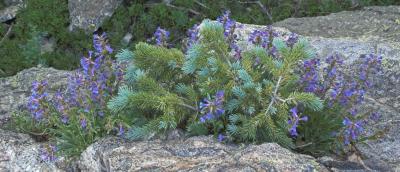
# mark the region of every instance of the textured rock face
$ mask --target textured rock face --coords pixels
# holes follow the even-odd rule
[[[83,29],[87,31],[94,31],[98,29],[102,23],[107,17],[111,17],[114,11],[119,5],[123,0],[68,0],[68,4],[70,15],[71,25],[71,29],[78,28]]]
[[[14,18],[15,18],[16,15],[20,8],[21,7],[16,5],[14,6],[10,6],[0,10],[0,22],[5,22]]]
[[[30,90],[32,82],[36,80],[47,80],[49,84],[49,94],[51,95],[61,88],[67,85],[67,77],[72,72],[66,71],[56,70],[52,68],[30,68],[20,72],[16,75],[11,77],[4,78],[0,78],[0,128],[3,120],[3,123],[5,119],[10,117],[11,113],[16,110],[24,109],[28,98],[30,95]]]
[[[211,136],[193,137],[186,140],[173,140],[165,141],[157,140],[151,141],[131,142],[127,143],[120,139],[116,138],[107,138],[92,145],[82,154],[79,163],[79,168],[83,171],[180,171],[323,171],[327,169],[319,165],[314,158],[310,156],[293,153],[285,149],[274,143],[267,143],[260,145],[253,145],[241,147],[227,145],[216,142]]]
[[[399,17],[400,13],[400,6],[389,6],[385,7],[366,7],[362,10],[356,11],[348,11],[331,14],[327,16],[300,18],[290,18],[274,24],[274,26],[287,28],[292,31],[305,36],[318,36],[328,38],[348,37],[356,39],[361,39],[374,41],[379,40],[389,40],[395,42],[400,42],[400,21]]]
[[[39,151],[40,147],[39,143],[37,143],[27,135],[5,131],[0,129],[0,171],[4,172],[19,171],[60,171],[55,165],[41,162],[39,155]]]
[[[5,5],[8,6],[16,5],[21,4],[26,0],[3,0]]]
[[[7,6],[3,9],[0,9],[0,22],[5,22],[9,20],[11,20],[15,18],[19,10],[24,7],[24,0],[4,0],[4,4]]]

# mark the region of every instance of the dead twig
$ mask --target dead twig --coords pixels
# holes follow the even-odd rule
[[[167,5],[165,6],[173,8],[180,10],[186,10],[196,15],[202,15],[201,13],[195,10],[188,8],[176,6],[170,3],[170,1],[164,1],[160,3],[147,3],[143,6],[148,7],[149,7],[161,4]]]
[[[0,45],[4,42],[5,38],[7,38],[9,34],[10,34],[13,27],[13,25],[9,25],[11,26],[9,27],[7,32],[6,33],[0,41]]]
[[[197,0],[194,1],[194,2],[199,5],[203,7],[204,8],[209,9],[209,7],[208,7],[204,4],[200,2]]]
[[[239,3],[246,4],[257,4],[261,9],[263,13],[267,15],[270,21],[273,22],[273,18],[271,14],[268,9],[264,6],[262,2],[258,0],[259,1],[239,1]]]

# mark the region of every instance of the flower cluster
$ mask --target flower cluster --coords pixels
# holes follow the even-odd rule
[[[319,59],[312,59],[304,61],[303,68],[304,74],[301,76],[300,81],[301,83],[305,85],[305,87],[304,91],[307,92],[318,92],[320,89],[320,83],[318,75],[318,67],[320,64],[320,63]]]
[[[273,30],[272,26],[268,25],[265,29],[261,30],[255,30],[249,35],[248,42],[252,43],[254,45],[260,46],[266,49],[269,54],[270,55],[275,58],[276,58],[278,57],[278,53],[276,48],[272,43],[275,38],[278,37],[278,33]]]
[[[61,119],[62,123],[67,124],[69,120],[69,116],[68,116],[70,108],[70,103],[69,105],[68,100],[65,99],[63,94],[59,91],[55,93],[54,100],[54,104],[56,108],[56,109],[61,115]]]
[[[154,35],[156,41],[156,45],[161,46],[167,47],[168,43],[167,42],[169,38],[170,34],[170,32],[166,30],[159,27],[158,27],[155,32]]]
[[[57,160],[56,151],[57,153],[57,147],[55,145],[51,144],[47,144],[45,145],[41,145],[39,150],[39,154],[40,158],[43,162],[53,162]]]
[[[308,121],[308,117],[306,116],[301,117],[299,116],[297,107],[295,107],[290,110],[291,114],[292,113],[288,121],[288,123],[291,127],[290,126],[289,132],[291,136],[296,136],[298,135],[297,128],[300,121]]]
[[[102,55],[106,54],[110,54],[114,51],[113,50],[109,44],[108,45],[108,40],[105,32],[103,32],[102,35],[94,34],[93,37],[93,45],[95,49],[96,54],[101,56]]]
[[[293,47],[294,44],[298,42],[299,36],[295,33],[290,33],[286,38],[286,43],[288,47]]]
[[[354,121],[354,122],[349,119],[350,118],[345,117],[345,118],[343,121],[343,125],[345,126],[344,133],[344,144],[348,145],[352,141],[356,141],[360,135],[362,135],[364,131],[363,124],[364,126],[364,121],[360,120]]]
[[[39,82],[35,81],[32,83],[31,96],[29,97],[28,106],[27,106],[32,116],[36,121],[40,121],[44,116],[48,115],[49,111],[48,106],[47,100],[48,102],[48,94],[46,91],[46,89],[48,85],[47,81],[43,81]]]
[[[241,55],[242,51],[238,45],[237,44],[238,35],[235,33],[235,29],[243,27],[234,20],[230,18],[230,11],[225,11],[222,16],[218,17],[217,20],[219,22],[222,24],[223,24],[224,30],[224,35],[226,40],[229,44],[230,48],[234,51],[235,55],[234,56],[236,60],[237,60],[241,59]]]
[[[106,104],[116,92],[119,85],[122,81],[125,69],[125,64],[113,60],[111,56],[113,51],[107,40],[106,34],[94,35],[94,51],[89,51],[87,57],[81,57],[81,69],[69,76],[67,88],[59,91],[50,99],[46,94],[47,81],[33,82],[32,89],[32,94],[28,103],[28,108],[35,120],[40,120],[47,119],[48,123],[46,127],[50,127],[56,130],[74,130],[70,133],[76,132],[80,132],[79,138],[72,138],[74,145],[80,138],[83,143],[79,144],[91,144],[89,140],[115,129],[119,135],[122,135],[124,128],[120,120],[115,117],[110,115],[110,113],[106,107]],[[55,146],[49,145],[41,150],[41,156],[43,160],[50,161],[55,159],[55,153],[57,150]],[[58,131],[55,133],[64,133],[64,131]],[[81,126],[78,128],[68,126]],[[59,143],[65,143],[69,141],[63,141]],[[66,146],[59,146],[64,148]]]
[[[190,45],[192,45],[198,41],[199,37],[199,26],[200,25],[196,24],[194,26],[187,31],[187,34],[189,38],[188,43],[187,41],[187,46],[188,48],[192,46]]]
[[[204,99],[203,102],[200,103],[200,109],[202,114],[204,114],[200,119],[201,122],[205,122],[208,120],[214,119],[217,118],[222,115],[225,111],[223,108],[224,95],[224,91],[218,91],[215,96],[215,98],[214,100]]]
[[[103,110],[107,102],[116,90],[117,86],[121,82],[124,69],[125,66],[112,60],[110,56],[113,50],[109,45],[105,34],[94,36],[94,44],[95,52],[89,51],[88,56],[81,59],[81,64],[82,68],[80,72],[70,76],[66,94],[57,99],[58,104],[62,104],[64,102],[68,102],[69,105],[84,109],[85,112],[91,112],[101,116],[105,115]]]
[[[255,45],[258,45],[263,47],[264,48],[268,47],[268,45],[270,42],[269,38],[269,33],[266,31],[254,30],[249,36],[248,41]]]
[[[327,101],[329,107],[335,106],[335,104],[339,106],[341,110],[340,112],[343,117],[343,128],[342,137],[344,138],[344,142],[347,146],[352,141],[356,141],[361,135],[365,134],[364,129],[366,118],[374,118],[373,122],[379,119],[377,113],[373,113],[367,117],[366,114],[360,114],[358,107],[359,104],[363,103],[365,94],[367,89],[373,85],[369,79],[369,75],[379,74],[382,70],[381,64],[382,62],[382,57],[372,54],[361,56],[361,63],[358,69],[358,74],[354,77],[351,76],[346,78],[342,72],[343,68],[342,66],[344,61],[342,57],[337,53],[334,53],[327,57],[326,61],[327,66],[323,69],[323,77],[321,80],[318,73],[320,64],[318,59],[311,59],[304,62],[303,67],[303,71],[300,82],[304,85],[304,91],[313,93]]]
[[[368,80],[368,74],[374,74],[372,75],[380,74],[382,71],[382,56],[373,54],[369,54],[361,57],[364,59],[360,67],[359,79],[363,85],[364,86],[368,88],[372,86],[372,85]]]

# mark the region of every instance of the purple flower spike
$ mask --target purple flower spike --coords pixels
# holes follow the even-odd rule
[[[103,32],[102,35],[94,34],[93,44],[94,46],[96,55],[101,55],[110,54],[114,51],[113,50],[109,44],[108,45],[108,40],[106,35],[107,34]]]
[[[192,45],[198,41],[199,37],[199,25],[197,24],[196,23],[193,27],[188,30],[187,34],[189,37],[188,44],[187,42],[187,47],[191,47]]]
[[[294,137],[297,136],[298,136],[297,129],[298,123],[301,121],[308,121],[308,117],[307,116],[299,117],[297,107],[295,107],[290,110],[290,111],[292,114],[288,121],[288,124],[292,126],[290,127],[289,131],[290,135]]]
[[[87,125],[87,122],[85,118],[83,118],[80,120],[80,124],[82,129],[86,129]]]
[[[219,22],[223,25],[224,31],[224,36],[226,41],[229,45],[231,50],[233,50],[235,54],[234,53],[235,60],[240,60],[241,58],[241,52],[242,52],[240,48],[237,44],[238,37],[235,31],[237,28],[241,28],[242,26],[237,23],[236,21],[231,19],[230,16],[230,11],[225,11],[222,16],[218,17],[217,20]]]
[[[118,134],[116,135],[120,136],[123,136],[125,132],[125,130],[122,124],[119,124]]]
[[[169,38],[170,34],[169,31],[166,30],[159,27],[158,27],[155,32],[154,35],[156,41],[156,45],[161,46],[167,47],[168,43],[167,42]]]
[[[200,116],[200,122],[205,122],[212,119],[217,118],[222,115],[223,115],[225,111],[223,108],[224,95],[224,91],[218,91],[215,96],[215,99],[212,101],[205,99],[201,102],[199,108],[200,106],[201,113],[204,114],[201,118]]]
[[[225,140],[225,136],[223,134],[219,134],[218,137],[218,142],[221,142]]]
[[[32,84],[31,95],[29,98],[27,106],[29,111],[30,111],[33,118],[37,121],[38,121],[42,120],[44,116],[47,116],[48,112],[48,95],[46,91],[48,85],[47,81],[43,81],[39,82],[35,81]]]
[[[319,87],[321,87],[319,83],[318,70],[320,64],[319,59],[312,59],[304,62],[303,67],[304,73],[301,77],[300,82],[304,85],[305,85],[304,91],[309,92],[317,93],[321,88]]]
[[[356,141],[361,134],[363,133],[364,129],[364,127],[363,129],[364,122],[360,120],[355,122],[351,121],[349,118],[345,117],[345,118],[343,121],[343,125],[345,126],[344,135],[344,144],[347,145],[351,143],[352,141]]]
[[[287,36],[286,41],[287,46],[289,47],[293,47],[294,44],[298,42],[298,40],[299,36],[295,33],[291,33],[291,34]]]
[[[47,145],[41,145],[39,150],[39,154],[40,158],[43,162],[53,162],[57,160],[56,153],[58,150],[56,146],[51,144]]]

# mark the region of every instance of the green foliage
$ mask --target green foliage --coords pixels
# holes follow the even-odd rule
[[[42,39],[44,35],[38,32],[33,29],[33,32],[31,32],[31,38],[28,40],[27,40],[26,44],[21,46],[22,51],[22,55],[25,57],[25,61],[28,63],[32,64],[36,63],[43,64],[41,65],[46,64],[46,61],[45,60],[41,58],[41,45]]]
[[[12,75],[21,70],[27,68],[41,64],[45,64],[60,69],[72,70],[78,67],[80,56],[78,53],[90,48],[90,37],[81,31],[69,32],[67,28],[69,24],[68,0],[27,0],[26,7],[21,9],[16,18],[18,18],[9,25],[5,24],[1,24],[0,35],[4,40],[0,45],[0,56],[5,57],[0,59],[0,77]],[[42,52],[41,46],[45,39],[54,39],[54,50],[50,52]],[[10,31],[7,36],[8,29]],[[51,15],[48,14],[51,10]]]
[[[339,148],[342,144],[337,138],[335,133],[339,131],[343,126],[342,122],[343,120],[341,115],[338,115],[342,109],[342,107],[334,106],[336,107],[332,107],[326,106],[330,108],[325,108],[319,112],[305,111],[304,113],[308,115],[308,121],[300,126],[298,130],[301,134],[296,141],[296,145],[300,145],[297,150],[304,153],[311,154],[315,156],[322,156],[333,151],[341,150],[343,148]]]
[[[107,135],[115,132],[114,124],[121,124],[127,127],[129,119],[124,117],[111,115],[107,112],[103,118],[95,114],[85,113],[78,109],[69,110],[69,120],[67,125],[60,120],[60,116],[54,109],[53,112],[46,120],[38,121],[32,118],[29,114],[24,112],[22,113],[13,115],[11,122],[7,128],[20,132],[29,134],[38,141],[49,141],[57,144],[57,148],[60,150],[56,153],[67,158],[74,158],[82,152],[91,144],[97,140]],[[80,119],[88,119],[88,124],[86,129],[82,129]]]
[[[194,24],[199,22],[204,18],[216,18],[223,10],[229,10],[233,12],[233,16],[238,22],[263,25],[282,20],[291,17],[299,17],[321,15],[326,15],[333,12],[356,9],[363,6],[374,5],[393,5],[400,3],[396,0],[359,0],[357,4],[351,4],[352,0],[305,0],[301,1],[283,0],[261,0],[261,5],[253,1],[207,0],[196,1],[188,0],[176,0],[169,3],[156,1],[136,0],[124,0],[122,5],[116,10],[112,17],[105,21],[102,27],[102,31],[109,33],[111,39],[110,43],[118,49],[132,47],[138,42],[147,41],[152,35],[158,25],[171,31],[171,44],[181,46],[181,41],[185,36],[186,30]],[[72,32],[68,31],[69,19],[67,0],[26,0],[26,7],[17,16],[16,21],[12,23],[11,34],[8,35],[4,42],[0,44],[0,56],[5,58],[0,58],[0,77],[12,75],[23,69],[31,67],[41,63],[60,69],[72,70],[77,68],[79,63],[80,53],[86,51],[90,46],[90,35],[79,30]],[[32,44],[34,32],[41,33],[47,33],[46,37],[55,38],[54,52],[41,53],[38,61],[30,62],[25,60],[27,55],[20,51],[20,47]],[[3,37],[10,26],[6,24],[0,24],[0,36]],[[133,35],[132,41],[128,44],[121,41],[127,32]],[[36,52],[41,51],[36,47],[30,47],[28,52]],[[271,14],[272,19],[271,21],[267,13]],[[5,5],[0,2],[0,8]],[[50,10],[52,15],[48,15]]]
[[[119,94],[108,103],[108,108],[113,112],[117,113],[126,109],[130,109],[136,113],[141,120],[146,122],[141,124],[133,123],[134,128],[126,136],[131,139],[149,138],[170,129],[178,128],[187,129],[190,135],[215,134],[225,134],[231,141],[246,142],[276,142],[286,147],[293,147],[292,139],[288,135],[288,120],[289,108],[301,104],[310,111],[317,111],[322,109],[323,105],[320,99],[312,94],[299,92],[293,85],[299,78],[292,69],[304,58],[309,58],[308,47],[305,41],[300,41],[291,48],[285,45],[278,48],[281,57],[277,58],[269,55],[267,51],[257,46],[243,52],[243,59],[235,60],[228,45],[225,40],[223,26],[219,23],[205,20],[200,29],[200,40],[188,49],[186,56],[177,49],[168,48],[141,43],[137,44],[134,51],[129,53],[125,50],[118,54],[119,59],[131,59],[128,72],[125,76],[127,85],[120,88]],[[201,120],[204,114],[199,106],[201,99],[206,97],[210,100],[215,93],[221,90],[225,91],[223,102],[226,112],[222,115],[206,121]],[[259,65],[255,66],[253,61],[257,57],[261,58]]]

